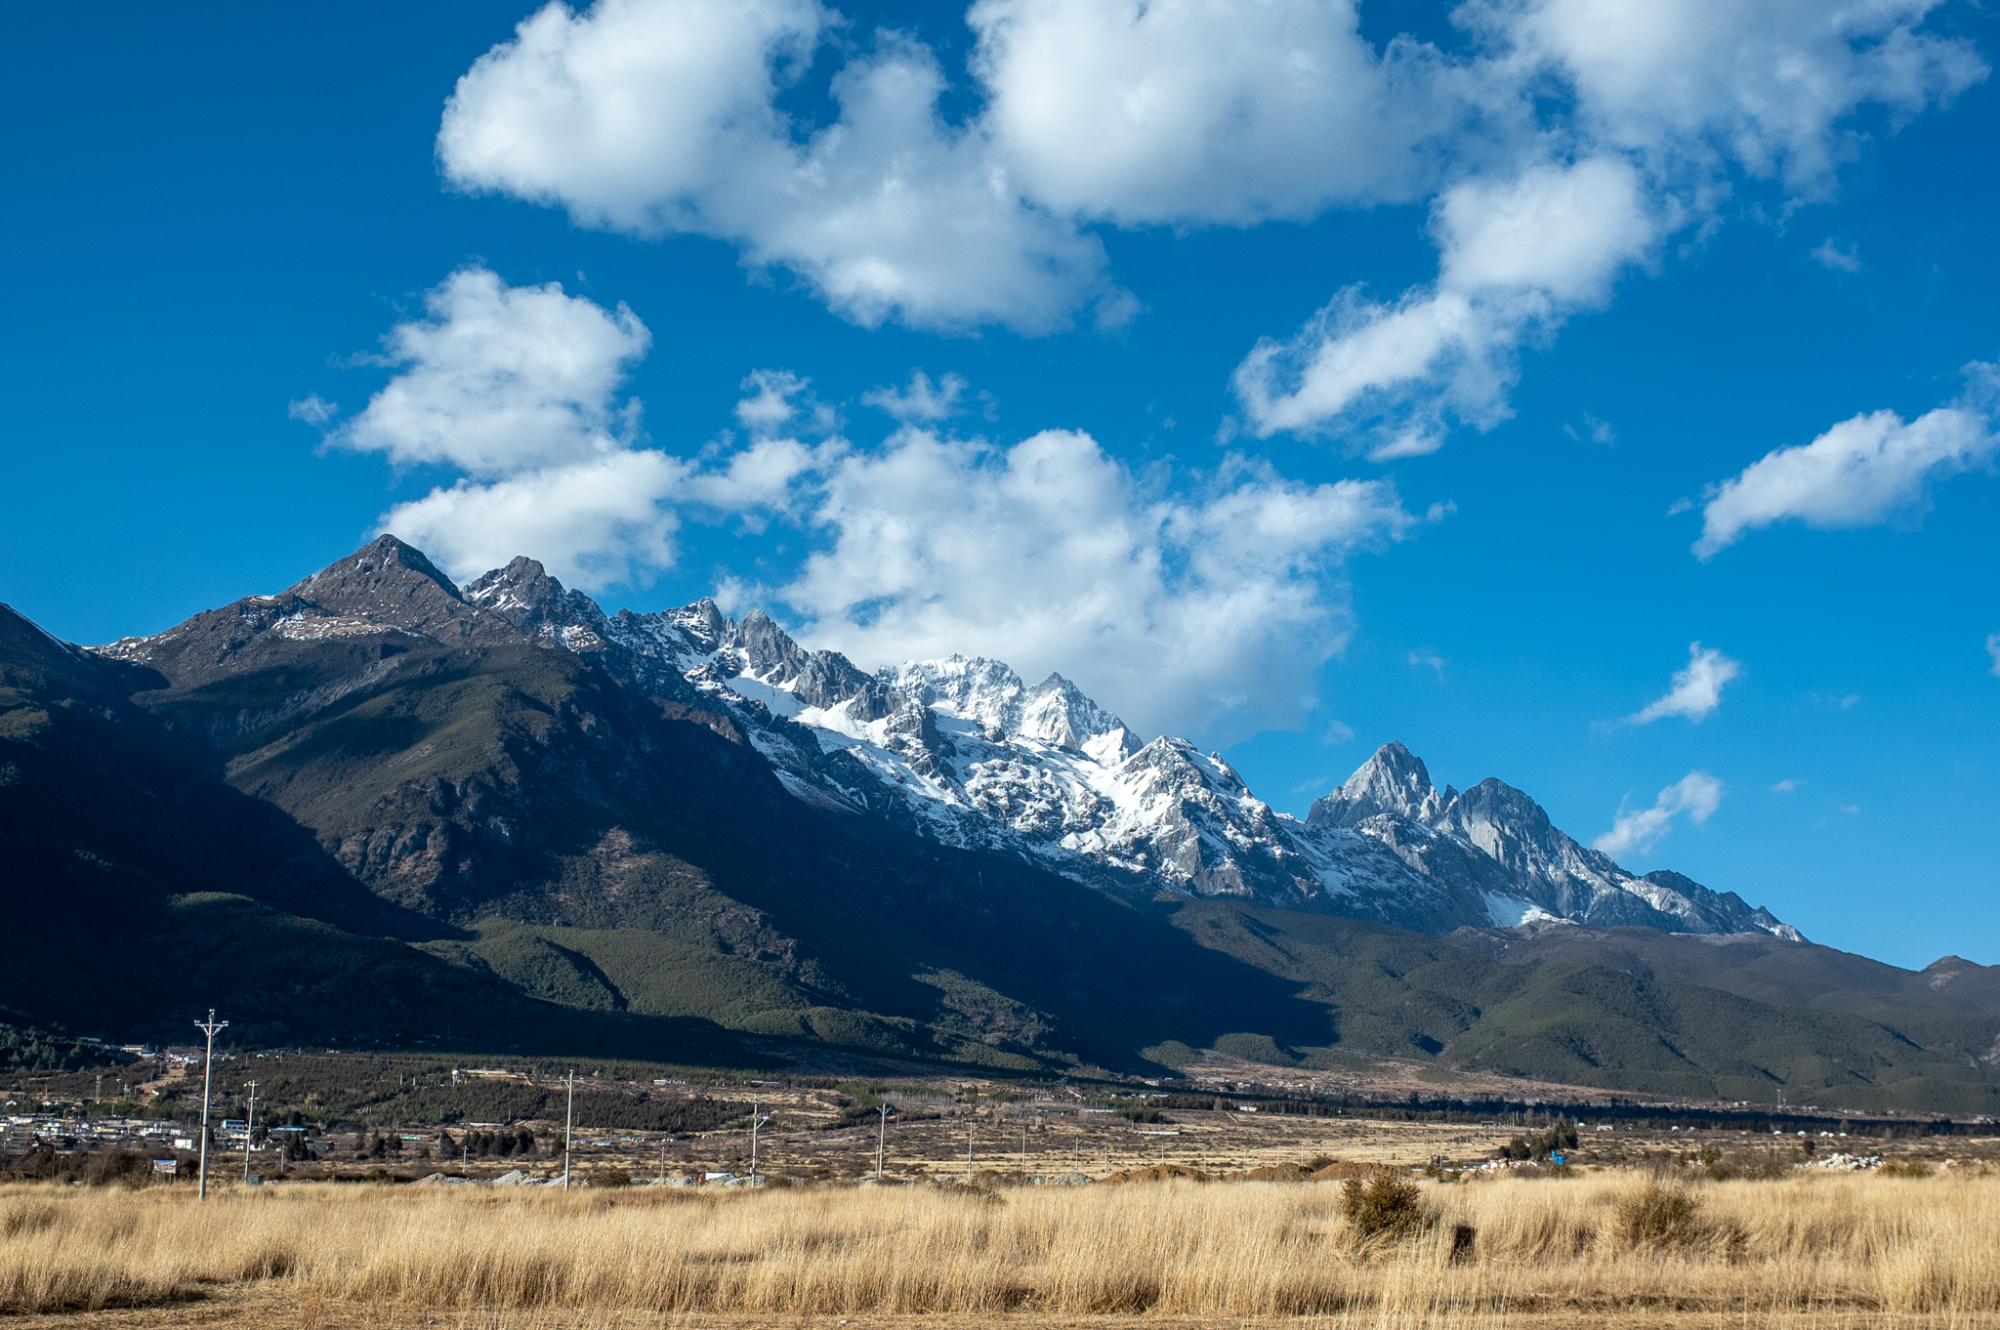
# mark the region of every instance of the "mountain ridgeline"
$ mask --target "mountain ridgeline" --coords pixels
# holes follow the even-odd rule
[[[953,657],[864,672],[838,653],[805,651],[760,611],[732,621],[708,601],[658,614],[608,614],[525,557],[459,588],[410,546],[386,536],[277,595],[248,597],[153,636],[79,649],[0,608],[0,908],[44,943],[0,971],[0,1020],[82,1035],[176,1036],[188,1007],[224,1006],[252,1039],[371,1041],[624,1054],[711,1065],[780,1065],[806,1044],[996,1068],[1179,1066],[1209,1048],[1295,1065],[1396,1057],[1637,1092],[1986,1112],[2000,1103],[2000,973],[1955,960],[1944,983],[1814,946],[1767,912],[1668,872],[1636,876],[1557,830],[1531,798],[1496,780],[1439,791],[1416,756],[1390,743],[1301,820],[1269,809],[1224,760],[1173,737],[1141,737],[1059,675],[1029,686],[1002,663]]]

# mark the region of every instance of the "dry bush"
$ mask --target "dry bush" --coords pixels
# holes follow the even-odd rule
[[[1001,1201],[976,1189],[799,1187],[759,1192],[640,1187],[576,1192],[301,1184],[225,1190],[198,1206],[184,1188],[0,1186],[0,1313],[87,1309],[169,1300],[205,1286],[270,1281],[297,1307],[361,1303],[404,1307],[426,1314],[519,1308],[542,1314],[742,1312],[766,1317],[898,1313],[1153,1313],[1182,1317],[1369,1316],[1397,1325],[1449,1314],[1512,1315],[1512,1309],[1693,1307],[1741,1315],[1844,1308],[1867,1317],[1925,1314],[1968,1320],[2000,1312],[2000,1178],[1832,1176],[1691,1185],[1689,1211],[1649,1194],[1644,1176],[1590,1173],[1558,1188],[1509,1179],[1452,1184],[1396,1180],[1434,1220],[1397,1242],[1364,1242],[1339,1186],[1162,1182],[1150,1186],[1017,1188]],[[1692,1233],[1695,1240],[1634,1240],[1634,1235]]]
[[[1621,1200],[1616,1211],[1620,1234],[1632,1247],[1689,1247],[1700,1241],[1708,1232],[1700,1217],[1703,1202],[1686,1187],[1649,1178],[1641,1190]]]
[[[1341,1210],[1361,1243],[1381,1239],[1395,1241],[1411,1236],[1430,1226],[1436,1219],[1425,1205],[1418,1184],[1391,1170],[1380,1169],[1366,1180],[1351,1178],[1341,1184]]]

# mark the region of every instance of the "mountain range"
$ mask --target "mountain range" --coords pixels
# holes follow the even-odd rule
[[[1004,663],[955,656],[864,671],[836,652],[805,650],[761,611],[730,619],[708,600],[660,613],[610,615],[524,557],[458,588],[418,551],[387,535],[276,595],[249,596],[155,635],[79,649],[0,609],[0,909],[50,942],[0,974],[0,1018],[74,1032],[141,1035],[185,1018],[173,1005],[232,1005],[253,1038],[464,1041],[721,1063],[778,1059],[790,1041],[999,1067],[1178,1065],[1209,1047],[1297,1065],[1392,1056],[1638,1091],[1984,1110],[1996,1100],[2000,978],[1949,957],[1943,982],[1812,945],[1767,911],[1669,872],[1634,875],[1559,831],[1529,796],[1497,780],[1440,791],[1414,753],[1389,743],[1300,820],[1269,808],[1221,757],[1172,736],[1143,737],[1058,674],[1030,687]]]

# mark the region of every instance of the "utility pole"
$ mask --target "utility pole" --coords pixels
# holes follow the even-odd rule
[[[571,1157],[573,1133],[574,1068],[566,1076],[568,1092],[566,1112],[563,1181],[563,1190],[569,1190],[571,1178]]]
[[[254,1119],[257,1082],[252,1080],[248,1083],[250,1091],[248,1113],[246,1124],[246,1139],[244,1169],[244,1177],[247,1186],[251,1165],[251,1155],[254,1139]]]
[[[974,1126],[972,1119],[968,1116],[967,1181],[968,1186],[972,1185],[974,1164],[973,1148]]]
[[[665,1161],[666,1147],[669,1137],[663,1136],[660,1141],[658,1179],[659,1183],[663,1185],[665,1180]]]
[[[1021,1174],[1024,1184],[1028,1177],[1027,1162],[1027,1142],[1028,1128],[1024,1122],[1021,1128]]]
[[[205,1032],[206,1045],[199,1167],[198,1200],[205,1200],[206,1190],[206,1168],[209,1139],[210,1094],[213,1046],[214,1036],[229,1025],[228,1021],[216,1022],[213,1008],[210,1008],[207,1022],[195,1021],[196,1026]]]
[[[760,1097],[753,1094],[752,1133],[752,1147],[750,1176],[753,1186],[758,1175],[759,1143],[759,1129],[764,1120],[760,1115]]]
[[[875,1175],[878,1182],[882,1181],[883,1177],[886,1140],[886,1113],[888,1105],[885,1100],[880,1106],[880,1120],[878,1126],[878,1149],[877,1153]]]

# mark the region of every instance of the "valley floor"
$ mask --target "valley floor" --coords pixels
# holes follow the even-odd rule
[[[265,1289],[222,1293],[196,1304],[75,1314],[42,1314],[9,1318],[13,1330],[161,1330],[388,1330],[405,1327],[445,1330],[1031,1330],[1336,1330],[1997,1330],[2000,1316],[1962,1313],[1903,1314],[1832,1308],[1754,1312],[1690,1312],[1656,1308],[1408,1313],[1361,1310],[1324,1316],[1265,1318],[1136,1315],[1080,1316],[1010,1313],[989,1316],[931,1315],[782,1316],[746,1314],[703,1314],[591,1310],[482,1311],[416,1315],[399,1306],[345,1304],[307,1308],[289,1291]]]
[[[1078,1187],[799,1187],[758,1192],[661,1188],[557,1191],[301,1184],[224,1191],[198,1205],[185,1188],[0,1187],[0,1311],[12,1326],[279,1327],[441,1326],[485,1330],[573,1327],[955,1327],[972,1325],[1405,1327],[1674,1326],[1983,1326],[2000,1323],[2000,1176],[1795,1175],[1776,1181],[1695,1182],[1626,1169],[1386,1186],[1381,1208],[1355,1210],[1344,1186],[1168,1182]]]

